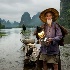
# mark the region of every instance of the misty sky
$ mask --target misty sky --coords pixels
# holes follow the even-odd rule
[[[20,22],[22,14],[25,12],[29,12],[31,17],[37,13],[38,12],[40,12],[48,8],[56,8],[60,13],[60,0],[0,0],[0,18],[7,20],[5,21],[10,20],[11,22],[16,21]]]

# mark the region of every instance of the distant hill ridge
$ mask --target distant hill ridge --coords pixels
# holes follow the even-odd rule
[[[33,27],[40,26],[42,23],[40,19],[39,20],[39,16],[40,12],[39,12],[35,15],[32,17],[32,20],[29,13],[28,12],[24,12],[22,16],[21,17],[20,23],[16,21],[13,22],[13,23],[8,20],[9,21],[5,21],[5,19],[1,19],[0,17],[0,21],[2,25],[5,25],[5,28],[10,28],[17,27],[21,27],[22,25],[23,24],[28,27]]]
[[[32,20],[29,13],[28,12],[24,12],[24,13],[21,18],[20,25],[21,27],[23,23],[24,24],[29,27],[33,27],[40,26],[42,23],[40,19],[39,20],[39,16],[40,12],[39,12],[35,15],[32,17]]]
[[[0,23],[3,25],[5,25],[5,28],[9,28],[18,27],[19,25],[19,23],[15,21],[13,23],[8,20],[9,21],[5,21],[5,19],[1,19],[0,17]]]

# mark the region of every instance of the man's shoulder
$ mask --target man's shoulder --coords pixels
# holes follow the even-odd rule
[[[60,27],[58,23],[57,22],[53,22],[53,24],[55,27],[56,28]]]

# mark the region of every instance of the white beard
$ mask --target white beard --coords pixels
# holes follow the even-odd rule
[[[47,24],[50,25],[51,25],[52,21],[52,19],[48,20],[47,18]]]

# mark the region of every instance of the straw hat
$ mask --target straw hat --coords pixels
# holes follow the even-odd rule
[[[39,18],[40,18],[42,22],[46,23],[46,18],[45,17],[46,13],[51,12],[54,16],[53,22],[54,21],[56,21],[59,16],[59,12],[55,9],[53,8],[49,8],[41,12]]]

